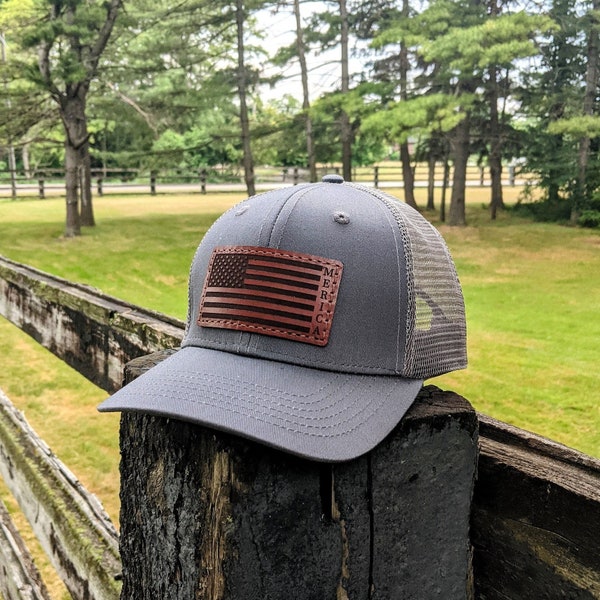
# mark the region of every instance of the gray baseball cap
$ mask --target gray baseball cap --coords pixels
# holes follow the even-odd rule
[[[392,431],[412,404],[425,379],[466,366],[466,331],[463,296],[452,259],[440,234],[418,211],[382,192],[329,175],[321,182],[280,189],[251,197],[223,214],[205,235],[194,256],[190,273],[187,327],[180,350],[114,394],[99,406],[99,411],[136,411],[189,421],[242,436],[303,457],[323,461],[346,461],[370,451]]]

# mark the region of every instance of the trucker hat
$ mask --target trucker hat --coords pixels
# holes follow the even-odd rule
[[[100,404],[99,411],[135,411],[179,419],[235,434],[305,458],[331,462],[350,460],[371,450],[395,428],[415,399],[425,379],[466,366],[466,331],[463,295],[452,259],[440,234],[418,211],[379,190],[346,182],[338,175],[327,175],[318,183],[283,188],[253,196],[224,213],[206,233],[195,254],[190,270],[187,326],[180,349]]]

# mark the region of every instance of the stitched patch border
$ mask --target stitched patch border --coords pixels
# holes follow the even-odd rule
[[[214,249],[210,260],[201,298],[197,323],[201,326],[252,332],[322,346],[328,343],[344,264],[339,261],[303,253],[253,246],[222,246]]]

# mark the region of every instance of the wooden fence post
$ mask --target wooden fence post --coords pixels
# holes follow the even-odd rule
[[[412,408],[391,435],[369,454],[347,463],[327,464],[301,459],[239,438],[181,421],[135,413],[123,413],[121,424],[121,555],[123,566],[123,588],[121,600],[188,600],[259,600],[293,597],[298,600],[352,600],[356,598],[419,600],[439,599],[452,600],[472,599],[471,550],[469,539],[469,520],[477,457],[477,417],[471,406],[461,397],[429,386],[422,391]],[[129,362],[125,375],[128,382],[164,358],[161,352]]]
[[[44,179],[45,178],[39,178],[38,181],[39,198],[41,199],[45,199]]]
[[[153,170],[150,175],[150,191],[151,195],[156,195],[156,177],[157,173]]]

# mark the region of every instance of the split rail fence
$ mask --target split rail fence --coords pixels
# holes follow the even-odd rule
[[[475,598],[480,600],[569,599],[600,599],[600,461],[560,445],[479,414],[479,461],[471,517],[471,536]],[[86,286],[75,284],[0,257],[0,314],[108,393],[120,388],[125,365],[133,359],[180,345],[184,323],[113,298]],[[74,600],[113,600],[120,596],[121,572],[117,532],[100,504],[35,433],[4,394],[0,392],[0,473]],[[6,600],[48,600],[48,595],[16,527],[5,509],[0,510],[0,595]]]
[[[99,196],[114,194],[146,194],[171,193],[178,191],[204,194],[215,191],[245,190],[243,177],[234,173],[226,177],[217,170],[199,169],[195,171],[186,171],[179,169],[146,170],[142,169],[110,169],[92,172],[95,193]],[[0,171],[0,197],[37,197],[41,199],[51,196],[64,195],[64,171],[56,169],[36,172],[28,176],[23,173]],[[353,181],[378,188],[403,187],[402,167],[398,164],[357,167],[353,169]],[[277,168],[257,167],[255,177],[257,190],[269,189],[278,185],[295,185],[309,181],[309,172],[302,167]],[[426,164],[419,164],[414,167],[415,187],[424,187],[430,184],[435,187],[442,187],[444,179],[443,164],[437,164],[431,176]],[[467,185],[472,186],[491,186],[489,169],[471,164],[467,169]],[[507,166],[503,179],[503,186],[521,186],[532,179],[530,174],[520,172],[515,166]],[[340,173],[342,169],[334,164],[318,168],[318,177],[334,172]],[[452,181],[452,168],[447,177]]]

